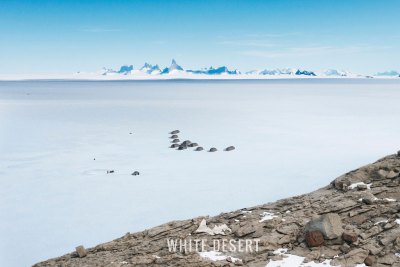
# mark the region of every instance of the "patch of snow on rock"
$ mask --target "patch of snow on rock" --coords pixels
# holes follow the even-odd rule
[[[270,212],[262,212],[264,213],[260,214],[262,217],[260,221],[258,222],[262,222],[273,219],[274,218],[275,218],[279,217]]]
[[[373,225],[377,225],[382,223],[386,223],[389,221],[387,220],[382,220],[377,222]]]
[[[303,257],[298,256],[289,254],[285,254],[287,253],[287,249],[280,248],[280,249],[274,251],[273,253],[277,255],[280,255],[284,257],[282,260],[273,261],[269,261],[266,267],[331,267],[330,260],[326,260],[320,263],[312,262],[304,263],[305,258]],[[358,264],[360,265],[356,265],[356,267],[364,267],[367,265],[363,264]]]
[[[229,258],[233,263],[237,263],[242,262],[242,260],[238,258],[233,257],[224,255],[222,252],[212,251],[208,251],[210,252],[199,252],[200,257],[208,259],[214,261],[221,261],[226,260]]]
[[[384,198],[385,201],[390,202],[396,202],[396,199],[386,198]]]
[[[368,184],[366,184],[363,182],[357,182],[359,183],[354,183],[347,187],[350,189],[353,189],[357,188],[358,185],[366,185],[369,190],[371,189],[371,187],[372,183]]]
[[[220,261],[228,259],[226,258],[228,257],[224,255],[220,252],[214,251],[210,251],[208,252],[199,252],[199,254],[202,258],[206,258],[213,261]]]

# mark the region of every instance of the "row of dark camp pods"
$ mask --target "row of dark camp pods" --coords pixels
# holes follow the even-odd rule
[[[179,130],[175,130],[170,132],[170,139],[172,139],[170,148],[174,148],[178,150],[185,150],[189,148],[195,148],[194,151],[202,151],[205,149],[197,144],[199,143],[191,142],[190,140],[186,140],[182,142],[180,140],[178,135],[180,132]],[[234,146],[230,146],[226,148],[225,147],[224,151],[231,151],[235,149],[235,147]],[[218,151],[217,148],[213,147],[212,147],[207,151],[210,152],[216,152]]]

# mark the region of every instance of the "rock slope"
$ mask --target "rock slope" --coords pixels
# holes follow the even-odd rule
[[[82,253],[77,251],[52,259],[33,265],[36,267],[49,266],[238,266],[272,266],[273,261],[280,260],[290,255],[304,257],[306,261],[322,262],[329,266],[355,266],[359,264],[382,267],[393,266],[400,266],[400,258],[397,253],[400,249],[400,205],[398,201],[400,197],[400,153],[383,158],[373,163],[345,174],[335,179],[330,185],[311,193],[281,200],[276,202],[222,214],[214,217],[200,217],[189,220],[175,221],[137,233],[128,233],[124,236],[113,241],[87,249]],[[257,242],[257,249],[242,251],[238,249],[213,253],[211,245],[225,240],[244,241],[248,240]],[[171,251],[166,240],[206,240],[203,250]]]

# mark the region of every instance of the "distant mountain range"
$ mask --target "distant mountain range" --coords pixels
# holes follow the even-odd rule
[[[121,66],[118,70],[103,68],[100,72],[92,73],[77,72],[76,75],[81,76],[108,76],[126,78],[135,78],[148,79],[160,77],[165,78],[211,78],[215,77],[228,78],[282,78],[321,77],[332,78],[336,77],[359,78],[400,77],[400,73],[396,71],[391,71],[381,72],[371,75],[363,75],[341,70],[331,69],[319,72],[310,70],[298,69],[294,68],[274,69],[253,70],[245,72],[242,72],[236,69],[234,70],[230,70],[225,66],[204,68],[196,70],[185,69],[181,66],[173,59],[169,67],[161,68],[157,65],[146,63],[141,68],[136,68],[132,65],[127,65]]]

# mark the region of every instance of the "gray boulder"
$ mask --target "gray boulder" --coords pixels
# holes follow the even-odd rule
[[[202,146],[201,148],[200,146],[196,148],[195,151],[200,151],[204,150]]]
[[[187,146],[192,147],[196,147],[199,145],[196,143],[191,143]]]
[[[178,138],[178,135],[175,134],[173,135],[169,138],[174,139]]]
[[[343,233],[343,227],[341,219],[339,215],[334,213],[329,213],[331,214],[325,214],[319,217],[308,222],[305,227],[305,232],[319,231],[323,234],[324,238],[329,240],[339,238]]]
[[[178,148],[178,150],[183,150],[187,149],[187,147],[182,145],[181,144]]]
[[[210,148],[209,152],[216,152],[218,150],[214,147]]]
[[[173,144],[169,147],[171,148],[175,148],[179,147],[179,145],[175,143],[176,144]]]
[[[179,143],[181,141],[179,139],[175,139],[171,142],[174,143]]]
[[[169,133],[172,134],[177,134],[181,132],[179,130],[175,130]]]
[[[82,258],[87,256],[87,252],[85,248],[83,246],[80,246],[76,247],[76,252],[78,255],[78,257]]]

